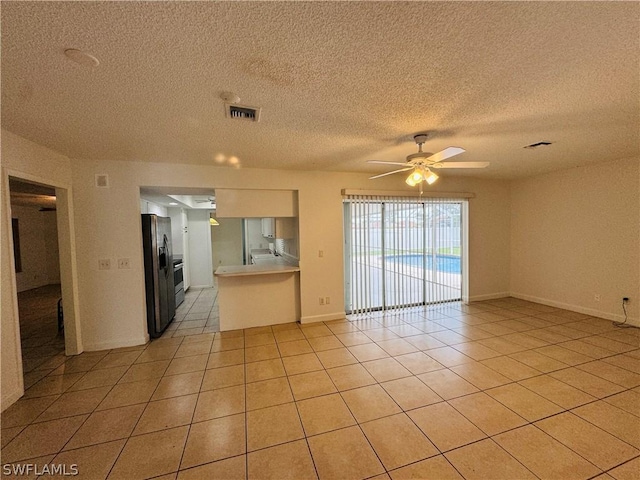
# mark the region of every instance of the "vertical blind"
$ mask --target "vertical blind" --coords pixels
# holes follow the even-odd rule
[[[462,209],[465,199],[401,197],[369,195],[346,195],[344,199],[345,265],[345,304],[347,312],[353,314],[423,305],[427,305],[460,300],[462,287],[462,258],[463,220]]]

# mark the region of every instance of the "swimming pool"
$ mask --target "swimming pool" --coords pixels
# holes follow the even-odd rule
[[[448,273],[452,273],[461,274],[461,257],[457,256],[437,254],[436,257],[436,265],[437,271]],[[421,268],[423,267],[423,255],[419,254],[409,254],[405,255],[389,255],[385,256],[385,260],[391,262],[400,263]],[[426,269],[431,270],[433,269],[433,255],[427,255],[426,260]]]

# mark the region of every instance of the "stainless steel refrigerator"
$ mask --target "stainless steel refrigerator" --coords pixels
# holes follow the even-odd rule
[[[153,339],[159,337],[175,316],[175,295],[171,233],[171,219],[167,217],[160,217],[154,214],[142,214],[142,226],[144,257],[148,332]]]

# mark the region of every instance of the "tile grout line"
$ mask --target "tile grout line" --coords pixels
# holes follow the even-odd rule
[[[533,377],[526,377],[528,378],[532,378],[539,377],[547,375],[550,376],[556,380],[561,382],[571,387],[572,388],[576,388],[581,391],[585,391],[573,386],[551,376],[550,374],[553,373],[560,371],[567,370],[570,368],[579,368],[579,366],[584,365],[598,361],[602,361],[604,359],[622,356],[630,352],[637,350],[632,347],[630,349],[616,353],[612,353],[612,354],[605,357],[603,357],[593,358],[588,361],[583,362],[581,363],[577,363],[573,365],[566,365],[568,366],[557,370],[552,370],[548,372],[543,372],[542,371],[540,375],[536,375]],[[574,338],[570,338],[567,340],[562,340],[558,342],[554,343],[550,343],[549,346],[554,345],[560,346],[563,348],[567,348],[562,346],[562,343],[567,343],[571,341],[577,340],[580,341],[580,339],[588,337],[598,338],[599,337],[610,338],[605,336],[608,334],[614,333],[614,332],[607,330],[603,330],[602,332],[598,333],[591,333],[589,334],[591,335]],[[614,384],[625,388],[622,391],[613,393],[608,395],[604,397],[600,397],[598,396],[592,401],[582,405],[572,408],[574,409],[584,405],[594,403],[601,400],[606,401],[605,399],[628,391],[632,391],[635,387],[631,387],[629,388],[625,386],[619,385],[614,383]],[[487,368],[494,371],[492,368],[482,364],[482,360],[477,360],[472,358],[471,360],[476,364],[480,363],[481,364],[486,368]],[[508,379],[513,381],[507,383],[502,385],[507,385],[515,383],[519,384],[521,386],[519,383],[523,379],[519,380],[514,380],[510,378]],[[621,368],[623,370],[628,371],[632,373],[636,373],[631,370],[629,370],[623,366],[624,367],[618,367],[620,366],[614,364],[610,364],[608,365],[612,365],[617,368]],[[591,373],[585,370],[582,371],[584,371],[588,374],[602,380],[606,380],[606,379],[599,376]],[[246,345],[244,348],[245,361],[244,362],[244,370],[246,374],[246,364],[247,366],[246,357]],[[372,341],[365,343],[368,344],[378,344],[378,342],[377,342],[367,335],[367,337]],[[455,366],[448,367],[444,366],[443,366],[443,370],[444,369],[448,370],[455,374],[457,374],[457,373],[450,369]],[[366,331],[361,329],[356,325],[354,325],[357,331],[364,333],[366,335]],[[501,356],[507,356],[510,354],[503,354],[500,352],[495,352],[501,354],[490,358],[498,358]],[[560,406],[558,407],[562,408],[565,410],[564,411],[550,416],[558,415],[566,412],[571,410],[569,409],[564,409],[565,408]],[[570,319],[562,323],[576,323],[577,320]],[[489,338],[498,338],[502,336],[509,335],[507,334],[503,335],[494,335],[490,337],[486,337]],[[551,326],[538,328],[533,330],[544,330],[544,328],[553,328],[554,325]],[[481,339],[477,340],[471,340],[468,342],[463,342],[461,343],[479,342],[483,340],[484,339]],[[160,379],[165,378],[165,374],[167,369],[171,362],[171,358],[164,372],[162,378]],[[289,376],[292,376],[287,373],[285,373],[286,378],[289,383],[289,387],[291,388],[291,385],[289,381]],[[398,326],[402,326],[403,323],[404,324],[410,326],[414,326],[409,323],[410,322],[404,322],[403,320],[402,324],[398,325]],[[362,363],[365,363],[355,359],[358,361],[355,363],[362,365],[366,370],[366,366]],[[480,389],[481,392],[486,393],[486,391],[491,389],[491,387],[483,389]],[[317,355],[317,354],[320,350],[316,350],[312,347],[314,355],[318,356]],[[377,385],[378,385],[382,386],[380,382],[374,378],[376,386]],[[570,349],[566,349],[580,355],[585,355],[580,352],[575,352]],[[391,355],[388,357],[384,357],[387,358],[391,358],[396,359],[395,357],[399,356],[401,355],[397,355],[395,356]],[[616,406],[616,405],[608,404],[610,405],[618,410],[625,411],[620,409]],[[245,379],[245,405],[246,403],[246,377]],[[335,337],[339,334],[337,333],[332,331],[332,336]],[[507,405],[502,404],[499,400],[495,399],[494,399],[503,405],[507,408],[511,410]],[[399,335],[398,339],[403,339],[403,340],[407,338],[407,336],[402,337],[400,336]],[[347,350],[348,350],[349,346],[348,348],[338,337],[338,341],[341,341]],[[427,351],[423,350],[419,350],[419,351],[428,355]],[[448,346],[455,349],[455,344],[451,345],[446,345]],[[543,417],[543,418],[535,420],[536,422],[549,417]],[[327,371],[328,370],[323,364],[323,371]],[[536,392],[526,387],[524,388],[526,388],[531,391],[532,391],[536,394],[541,395]],[[528,350],[534,350],[537,348],[543,348],[541,347],[535,347]],[[388,327],[381,324],[381,328],[388,328]],[[301,420],[299,410],[298,411],[298,415],[300,422]],[[247,411],[245,406],[245,408],[245,420],[246,418]],[[76,382],[81,380],[84,376],[83,374],[83,376],[79,378]],[[446,327],[445,328],[452,331],[453,331],[453,329]],[[418,377],[417,376],[417,375],[412,373],[411,377],[412,376]],[[282,361],[283,356],[279,356],[280,360]],[[294,397],[294,403],[296,403],[296,407],[297,407],[297,403]],[[245,436],[246,434],[246,423],[245,421]],[[111,387],[113,388],[118,384],[116,381],[116,384]],[[338,392],[342,398],[341,392],[339,390]],[[89,415],[90,417],[91,413],[95,412],[95,408]],[[208,369],[205,368],[204,372],[205,372],[205,374]],[[154,393],[157,389],[159,385],[157,385],[155,391],[154,389]],[[402,412],[406,414],[406,412],[405,411],[401,409]],[[145,402],[148,404],[151,403],[151,399],[149,402]],[[607,349],[603,347],[599,347],[604,349],[605,350]],[[175,359],[175,354],[174,352],[174,357],[171,357]],[[71,387],[73,384],[68,387],[68,388],[72,388]],[[533,424],[533,422],[529,422],[529,424]],[[599,428],[595,424],[594,427]],[[305,434],[305,438],[309,438]],[[429,334],[425,332],[424,334],[430,335]],[[276,342],[277,347],[279,342]],[[496,371],[496,373],[500,374],[501,373]],[[552,359],[558,361],[552,357],[551,357]],[[467,380],[462,377],[460,378],[462,378],[466,381]],[[619,438],[618,437],[614,435],[615,438]],[[36,398],[42,398],[40,397],[33,397]],[[447,401],[448,403],[447,399],[442,401]],[[551,403],[555,403],[552,400]],[[193,419],[193,413],[192,415],[192,421]],[[307,441],[307,446],[309,447],[308,443]],[[488,322],[491,323],[496,323],[494,322]],[[593,344],[597,347],[598,345]],[[453,397],[456,398],[461,398],[459,397]],[[454,333],[459,333],[454,331]],[[611,339],[613,340],[611,341],[617,341],[615,340]],[[514,361],[516,361],[517,362],[518,361],[514,359]],[[202,380],[201,380],[201,386],[202,384]],[[396,401],[392,398],[394,402]],[[570,449],[571,448],[567,446],[567,448],[569,448]],[[564,325],[562,324],[557,324],[560,325]],[[617,342],[620,343],[624,343],[622,342]],[[204,378],[204,374],[203,375],[203,380]],[[333,379],[330,380],[333,382]],[[140,419],[143,416],[141,415]],[[193,421],[190,423],[193,424]],[[71,439],[74,436],[72,435]],[[210,351],[209,356],[211,352],[212,351]],[[146,363],[148,362],[144,362],[142,363]],[[80,390],[78,391],[82,391],[84,390]],[[175,397],[171,397],[169,398],[173,398]],[[66,417],[62,417],[60,418],[64,418]],[[23,429],[25,428],[27,427],[23,427]],[[540,353],[543,355],[545,354]],[[66,393],[66,390],[65,392],[62,393]],[[622,441],[624,440],[619,439]],[[482,345],[481,342],[480,345]],[[463,354],[462,351],[461,354]],[[543,398],[545,398],[544,395]],[[501,321],[503,320],[498,320]],[[456,327],[459,328],[461,327]],[[491,347],[486,347],[489,348]],[[301,355],[303,354],[298,354]],[[632,358],[634,357],[629,357]],[[86,371],[85,374],[87,373]],[[587,393],[589,392],[584,392]],[[465,396],[467,395],[462,395]],[[303,429],[304,431],[304,426]],[[500,432],[503,433],[505,432]],[[366,434],[365,437],[366,439]],[[490,438],[492,437],[487,437]],[[375,453],[375,448],[374,451]]]

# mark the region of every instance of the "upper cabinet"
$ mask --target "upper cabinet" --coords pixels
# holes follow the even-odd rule
[[[261,228],[262,236],[266,238],[275,238],[275,218],[261,218]]]
[[[261,218],[261,224],[262,236],[266,238],[287,239],[292,239],[296,237],[294,217],[280,217],[278,218]]]

